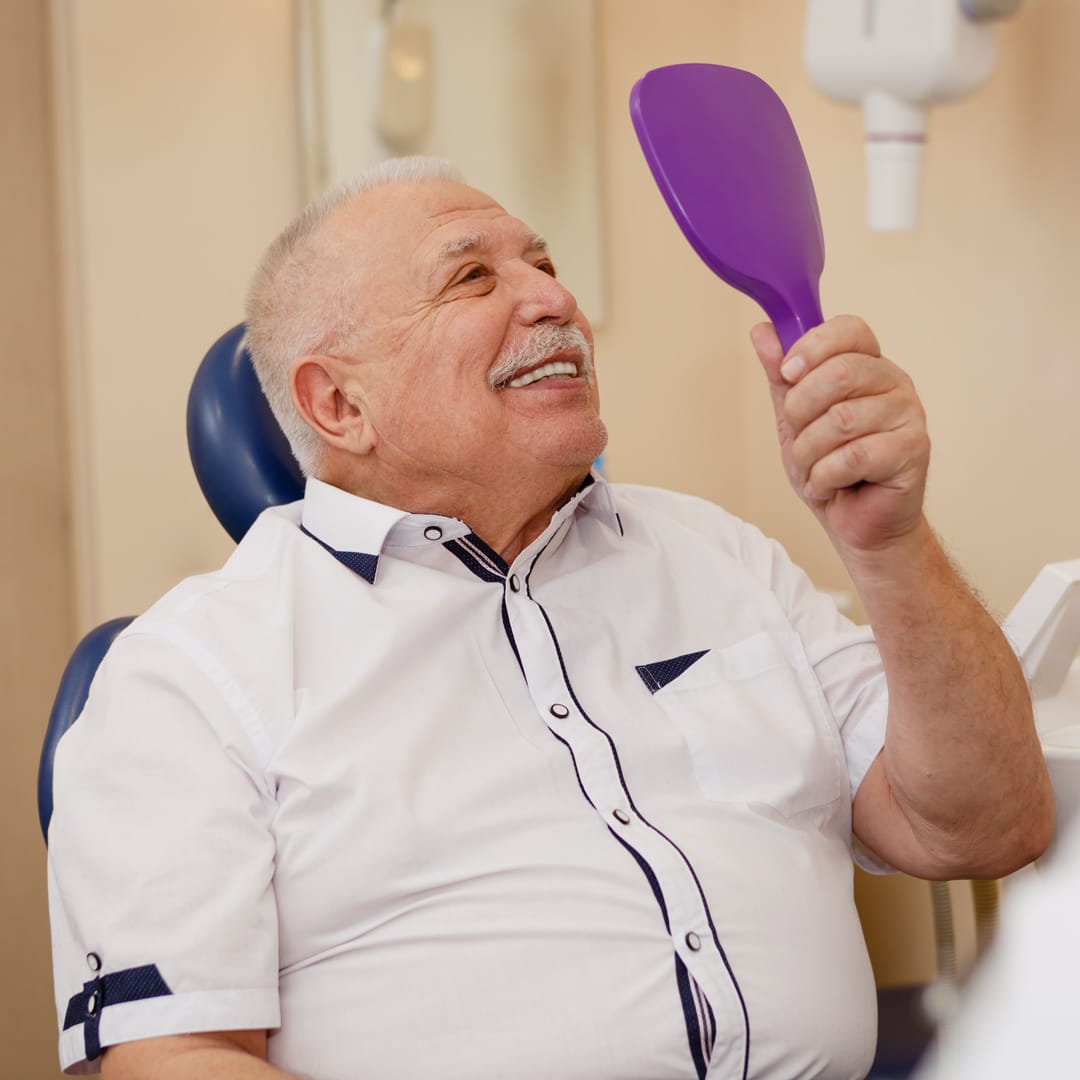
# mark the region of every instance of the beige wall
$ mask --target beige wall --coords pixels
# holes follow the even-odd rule
[[[1072,499],[1073,417],[1080,378],[1067,341],[1077,275],[1080,212],[1073,203],[1080,172],[1080,8],[1066,0],[1030,0],[1000,34],[1001,59],[990,84],[969,100],[933,111],[922,224],[910,235],[869,235],[862,223],[862,155],[858,117],[813,92],[799,57],[803,5],[785,0],[598,0],[608,314],[598,337],[613,478],[676,486],[717,499],[778,535],[823,585],[843,585],[843,572],[779,475],[766,396],[745,334],[757,310],[710,275],[691,253],[657,195],[630,128],[625,99],[634,80],[651,66],[701,59],[753,68],[781,91],[803,138],[819,193],[828,249],[824,308],[862,312],[876,327],[886,349],[912,371],[928,405],[935,445],[930,504],[934,521],[999,613],[1007,610],[1042,563],[1080,554],[1079,511]],[[299,171],[294,122],[290,0],[94,0],[93,4],[54,0],[60,22],[62,228],[72,334],[73,460],[81,625],[143,608],[182,574],[218,563],[229,545],[201,503],[184,449],[183,406],[190,375],[207,343],[238,318],[248,271],[265,241],[298,203]],[[930,973],[929,906],[924,885],[903,880],[859,883],[879,975],[894,983]],[[5,112],[42,76],[26,48],[41,32],[40,5],[20,0],[20,37],[4,36]],[[40,890],[13,899],[20,918],[37,921],[19,995],[24,1010],[49,998],[40,963]],[[46,599],[33,608],[43,635],[68,636],[64,604],[49,599],[64,561],[36,545]],[[35,664],[52,678],[55,647],[20,635],[4,645],[4,660],[21,673]],[[15,829],[36,890],[39,855],[24,804],[5,803],[5,826]],[[40,365],[47,303],[19,346],[6,348],[3,361],[17,381],[28,346]],[[45,160],[41,126],[32,117],[10,136]],[[56,481],[39,512],[56,533],[64,494]],[[5,334],[32,306],[3,289]],[[43,717],[45,688],[22,713]],[[40,250],[48,221],[20,246]],[[39,176],[28,205],[45,190]]]
[[[239,319],[250,268],[272,236],[300,206],[292,16],[290,0],[93,0],[54,0],[59,62],[63,231],[67,264],[75,434],[76,528],[81,626],[144,609],[177,579],[220,563],[231,545],[205,506],[188,462],[185,432],[186,395],[195,368],[210,342]]]
[[[4,506],[4,525],[0,532],[0,686],[3,696],[4,779],[0,787],[0,950],[7,974],[0,989],[0,1074],[25,1080],[46,1080],[58,1076],[45,895],[44,851],[36,819],[36,767],[45,723],[56,682],[72,642],[74,619],[65,410],[62,380],[50,103],[48,34],[44,8],[35,0],[9,0],[0,6],[0,226],[6,256],[0,260],[0,487]]]
[[[700,262],[682,236],[659,195],[637,143],[629,118],[628,97],[634,82],[650,68],[693,59],[732,60],[738,53],[738,20],[742,4],[684,0],[662,4],[645,0],[602,0],[599,24],[605,206],[607,320],[595,334],[603,403],[610,439],[606,460],[611,479],[669,486],[711,498],[738,511],[745,502],[744,433],[742,386],[746,368],[741,297],[721,284]]]

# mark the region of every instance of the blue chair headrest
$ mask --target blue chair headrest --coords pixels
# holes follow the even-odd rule
[[[238,543],[258,515],[268,507],[295,501],[303,496],[304,478],[263,394],[243,340],[245,328],[242,322],[225,333],[209,349],[196,372],[188,398],[187,435],[190,455],[198,482],[213,512],[231,537]]]

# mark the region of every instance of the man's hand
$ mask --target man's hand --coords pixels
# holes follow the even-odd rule
[[[783,465],[796,492],[816,514],[840,551],[873,551],[905,536],[920,524],[930,448],[924,414],[910,377],[882,355],[874,334],[862,320],[849,316],[836,317],[803,335],[785,358],[774,328],[766,323],[752,328],[751,339],[768,379],[778,427]]]

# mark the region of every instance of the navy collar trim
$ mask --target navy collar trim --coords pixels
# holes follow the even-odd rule
[[[475,533],[470,532],[467,536],[460,538],[460,543],[470,549],[476,557],[487,565],[489,569],[503,577],[509,572],[509,567],[501,555],[492,548]]]
[[[504,582],[509,571],[509,567],[503,558],[473,532],[465,536],[448,541],[442,545],[480,579],[490,582]]]
[[[340,551],[332,547],[301,524],[300,531],[315,541],[344,565],[370,583],[374,584],[380,556],[362,552]]]

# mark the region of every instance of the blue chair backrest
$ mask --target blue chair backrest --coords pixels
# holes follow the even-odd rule
[[[39,763],[37,783],[38,814],[43,836],[47,837],[48,826],[52,815],[53,763],[57,743],[81,712],[85,704],[93,677],[103,657],[117,635],[134,620],[132,615],[111,620],[90,630],[77,645],[63,672],[51,711]]]
[[[304,480],[261,389],[243,341],[244,325],[239,323],[220,337],[210,348],[196,372],[188,398],[187,429],[189,451],[198,482],[214,514],[237,543],[260,513],[268,507],[302,498]],[[38,815],[45,839],[52,813],[53,761],[57,743],[83,710],[96,669],[116,636],[132,621],[133,615],[114,619],[91,630],[76,647],[62,675],[48,723],[38,770]]]

